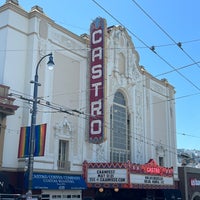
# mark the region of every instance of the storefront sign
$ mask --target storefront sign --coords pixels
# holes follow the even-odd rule
[[[175,185],[174,184],[173,167],[168,168],[161,166],[157,165],[156,161],[150,158],[149,162],[143,165],[139,164],[131,163],[129,161],[125,163],[88,163],[86,160],[83,164],[83,176],[85,179],[89,188],[94,187],[98,188],[103,187],[109,188],[107,187],[115,188],[116,186],[122,188],[141,188],[146,187],[156,189],[154,188],[166,189],[164,188],[170,189],[174,189]]]
[[[68,189],[78,189],[76,190],[82,189],[86,189],[86,184],[83,178],[79,175],[72,175],[56,174],[38,173],[34,173],[33,176],[33,181],[32,185],[33,189],[57,189],[55,190],[61,189],[59,190]]]
[[[200,179],[192,178],[190,182],[191,184],[191,186],[200,186]]]
[[[104,127],[104,88],[104,53],[104,37],[106,24],[104,19],[102,18],[96,18],[93,22],[90,27],[91,43],[90,45],[91,49],[90,72],[90,110],[89,131],[89,141],[92,143],[98,144],[103,142],[104,140],[104,136],[105,132]]]
[[[127,175],[127,170],[125,169],[88,169],[88,173],[87,182],[90,183],[116,183],[120,184],[122,183],[126,183],[128,182]]]
[[[144,175],[134,174],[130,174],[130,182],[133,184],[143,184],[160,185],[173,185],[173,178],[171,177],[156,176]]]
[[[131,164],[131,169],[130,169],[132,173],[141,174],[155,175],[164,176],[172,177],[173,175],[173,168],[168,168],[161,166],[158,165],[155,160],[151,159],[150,159],[148,163],[141,165],[135,164]]]

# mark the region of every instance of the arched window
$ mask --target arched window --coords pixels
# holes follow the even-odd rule
[[[114,98],[113,104],[111,108],[110,115],[110,121],[111,125],[110,134],[110,158],[111,162],[127,162],[127,160],[130,160],[130,140],[129,117],[126,102],[124,96],[121,92],[120,93],[119,91],[115,93]]]

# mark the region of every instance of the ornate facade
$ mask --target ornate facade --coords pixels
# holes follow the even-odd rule
[[[51,73],[45,67],[45,62],[41,63],[39,70],[39,80],[40,84],[38,97],[37,124],[47,123],[47,128],[44,157],[34,157],[34,177],[45,184],[41,187],[35,179],[33,183],[33,192],[45,199],[73,199],[97,198],[104,199],[101,195],[95,197],[94,193],[98,191],[99,187],[91,188],[82,197],[82,190],[87,186],[87,176],[82,180],[83,168],[83,163],[96,163],[100,166],[104,163],[134,163],[142,166],[152,158],[159,167],[173,168],[173,180],[168,187],[164,183],[162,189],[167,188],[176,189],[178,178],[176,155],[176,142],[175,97],[175,91],[173,86],[165,80],[158,80],[145,70],[139,63],[139,55],[135,48],[132,40],[127,31],[121,26],[107,27],[106,22],[104,28],[94,34],[94,44],[98,43],[103,37],[104,41],[101,47],[94,51],[94,60],[101,57],[101,51],[104,55],[102,67],[100,72],[99,64],[95,64],[93,71],[93,77],[91,77],[91,39],[89,34],[78,36],[55,23],[43,13],[43,9],[35,5],[30,12],[24,11],[17,2],[7,1],[0,9],[0,38],[5,41],[2,47],[5,51],[1,52],[0,67],[2,71],[0,83],[10,85],[12,95],[18,99],[17,104],[19,108],[14,116],[7,120],[5,132],[6,143],[4,144],[2,162],[3,171],[8,173],[8,171],[17,172],[13,187],[17,193],[25,193],[26,189],[24,185],[25,180],[17,182],[17,174],[22,177],[26,173],[27,165],[27,158],[17,158],[20,132],[20,127],[30,125],[30,111],[33,88],[29,82],[33,78],[38,59],[52,51],[56,67]],[[103,90],[102,98],[98,99],[99,104],[95,104],[91,113],[91,79],[97,78],[103,74]],[[102,122],[94,120],[92,134],[101,134],[100,130],[104,130],[103,140],[99,142],[90,138],[90,118],[97,119],[97,113],[103,113],[104,122],[102,129],[94,128]],[[148,189],[144,195],[149,194],[149,190],[153,190],[155,185],[151,184]],[[101,90],[97,82],[94,86],[96,92]],[[103,99],[103,111],[98,108]],[[75,186],[69,183],[70,179],[74,181]],[[134,191],[129,187],[130,195]],[[150,192],[150,196],[155,195],[155,193]],[[102,30],[105,31],[101,37]],[[134,192],[138,192],[139,187]]]

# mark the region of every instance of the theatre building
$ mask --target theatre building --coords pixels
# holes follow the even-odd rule
[[[158,165],[152,158],[149,162],[143,165],[130,163],[131,162],[123,163],[90,163],[84,162],[83,166],[84,176],[87,183],[88,189],[83,192],[83,196],[87,199],[134,199],[153,199],[182,199],[180,191],[178,190],[173,178],[173,168],[166,168]]]
[[[4,41],[1,48],[5,50],[0,53],[0,66],[3,72],[0,77],[0,84],[8,85],[12,89],[11,92],[18,108],[12,116],[7,119],[4,135],[4,144],[1,148],[1,161],[0,172],[2,180],[8,180],[15,192],[26,194],[27,158],[19,155],[22,146],[20,142],[22,128],[30,126],[33,90],[33,85],[29,83],[33,79],[39,60],[51,52],[56,66],[51,72],[46,67],[46,58],[39,63],[38,76],[41,85],[38,89],[37,116],[37,125],[46,124],[46,133],[43,154],[35,156],[34,161],[32,189],[34,194],[46,200],[94,200],[119,199],[123,200],[134,199],[181,199],[181,195],[177,188],[179,182],[176,152],[176,124],[175,101],[175,88],[165,79],[159,79],[152,76],[140,62],[139,54],[136,49],[130,35],[123,26],[108,26],[105,19],[98,17],[89,24],[90,32],[79,36],[62,27],[46,16],[42,8],[34,5],[29,13],[22,9],[17,0],[9,0],[0,7],[0,41]]]
[[[87,158],[83,163],[83,172],[88,188],[82,192],[84,199],[164,199],[181,199],[181,194],[178,188],[178,176],[176,162],[176,132],[175,123],[174,88],[168,83],[166,79],[160,80],[156,79],[147,72],[144,67],[139,65],[139,56],[130,37],[125,29],[120,26],[114,26],[106,28],[106,24],[105,20],[101,18],[96,18],[90,27],[90,45],[91,49],[90,60],[90,87],[89,104],[90,113],[88,146],[87,151]]]

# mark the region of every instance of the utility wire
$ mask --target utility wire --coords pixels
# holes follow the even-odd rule
[[[79,110],[67,108],[54,103],[50,103],[49,101],[42,100],[38,100],[38,104],[49,108],[57,111],[58,112],[62,112],[73,116],[80,117],[80,115],[86,116],[86,117],[82,119],[88,120],[90,115],[83,112],[77,111]],[[130,137],[135,139],[136,140],[149,145],[156,147],[161,144],[165,147],[168,152],[171,153],[176,154],[176,149],[166,144],[160,143],[161,142],[147,137],[138,133],[132,132]],[[17,94],[12,93],[11,95],[26,101],[31,102],[34,100],[32,99],[30,99]],[[112,131],[112,128],[110,128],[108,123],[104,125],[107,126],[105,127],[111,131]],[[156,102],[159,103],[161,102]],[[173,98],[172,100],[174,100]],[[94,117],[95,119],[95,116]]]
[[[162,47],[171,46],[175,46],[176,45],[177,47],[177,44],[171,43],[169,44],[165,44],[155,45],[155,47]],[[199,42],[200,40],[200,39],[193,39],[195,40],[191,40],[182,42],[180,43],[183,44],[195,42]],[[138,48],[138,47],[137,46],[137,48]]]
[[[28,51],[30,52],[39,51],[41,50],[35,49],[28,50],[26,49],[0,49],[0,52],[20,52],[24,51],[28,52]],[[70,50],[73,51],[90,51],[90,48],[88,47],[84,48],[72,48],[62,49],[64,48],[59,49],[55,49],[53,50],[59,52]],[[155,48],[171,46],[175,46],[176,45],[177,47],[177,44],[171,43],[167,44],[160,44],[154,45]],[[200,39],[193,39],[195,40],[190,40],[181,42],[181,44],[185,44],[189,43],[200,42]],[[139,49],[144,48],[148,48],[149,50],[149,47],[147,46],[137,46],[134,48]],[[130,49],[128,48],[111,48],[107,47],[107,50],[117,49],[121,50],[122,49]],[[53,51],[52,49],[46,49],[46,51]]]
[[[169,66],[177,73],[184,79],[188,82],[194,87],[198,90],[200,91],[200,88],[195,84],[188,78],[179,71],[177,70],[179,69],[177,69],[173,66],[165,59],[158,54],[153,50],[152,50],[162,61],[163,59],[163,63],[164,62]]]
[[[154,53],[165,63],[169,66],[175,71],[184,79],[194,87],[198,90],[200,91],[200,89],[197,85],[196,86],[193,82],[180,72],[165,59],[161,56],[155,51],[155,46],[152,46],[150,47],[141,39],[129,29],[124,26],[120,21],[116,18],[108,11],[96,1],[95,0],[91,0],[98,6],[111,17],[119,23],[122,27],[126,28],[126,30],[136,38],[145,46],[148,48]],[[193,62],[195,62],[194,60]]]
[[[84,113],[79,111],[75,109],[70,109],[63,106],[59,106],[55,104],[53,104],[48,101],[43,102],[42,100],[38,99],[37,104],[39,104],[47,107],[58,111],[61,112],[71,115],[75,115],[75,113],[81,115],[79,114],[84,114]],[[24,97],[24,96],[12,93],[8,95],[10,96],[14,96],[18,98],[29,102],[33,102],[35,100],[28,98]]]
[[[145,47],[149,48],[149,46],[135,34],[129,29],[126,27],[116,18],[108,11],[96,1],[94,0],[92,0],[93,2],[105,12],[118,23],[120,24],[118,25],[120,25],[125,28],[126,28],[127,31],[131,33],[134,37],[140,41]]]
[[[177,132],[177,134],[190,137],[196,138],[200,139],[200,137],[199,136],[195,136],[190,134],[185,133]]]
[[[196,64],[200,63],[200,61],[193,63],[177,68],[175,69],[178,70],[178,71],[182,69],[187,68]],[[165,72],[154,76],[156,77],[161,76],[167,74],[172,73],[176,70],[172,70],[167,72]]]
[[[177,47],[183,51],[186,56],[192,60],[192,62],[196,63],[196,64],[200,69],[200,67],[196,61],[182,48],[182,43],[180,42],[177,43],[162,27],[145,11],[135,0],[130,0],[147,16],[162,32],[173,42],[174,42],[174,45],[175,43]]]
[[[157,147],[160,145],[162,145],[168,153],[173,153],[171,154],[177,155],[177,152],[175,148],[170,146],[170,145],[165,144],[151,138],[149,138],[144,135],[138,134],[140,133],[131,132],[130,134],[130,138],[132,138],[136,141],[140,142],[143,144],[151,145],[152,146],[156,148]],[[85,113],[78,111],[75,109],[71,109],[61,106],[57,104],[51,103],[49,101],[39,100],[38,103],[40,105],[45,106],[49,108],[58,111],[56,112],[61,112],[78,117],[80,117],[80,115],[85,115]],[[20,95],[15,94],[11,94],[21,99],[32,103],[33,99],[31,99],[24,97]],[[106,125],[105,123],[105,125],[110,132],[112,131],[112,127],[111,129],[108,124]],[[84,119],[88,120],[89,119],[88,117],[89,115]],[[183,134],[188,136],[190,135],[188,134]],[[81,126],[80,128],[82,128]]]
[[[78,110],[73,109],[69,109],[63,106],[59,106],[56,104],[51,103],[48,101],[45,102],[45,101],[38,100],[38,104],[52,109],[57,111],[60,112],[66,113],[66,114],[74,116],[79,117],[79,114],[86,115],[85,113],[77,111]],[[147,138],[146,136],[136,133],[132,132],[129,134],[131,134],[130,138],[134,138],[137,141],[148,144],[149,145],[156,147],[161,144],[160,141],[157,141],[150,138]],[[17,94],[12,93],[10,96],[14,96],[21,99],[25,101],[32,102],[33,102],[33,99],[27,98]],[[175,149],[172,147],[162,143],[163,147],[164,145],[169,154],[170,153],[176,154],[176,149]],[[112,130],[112,128],[110,128],[108,124],[105,124],[106,128]],[[86,119],[88,120],[88,118],[83,118]],[[94,117],[95,119],[95,116]]]

